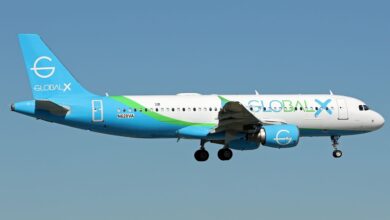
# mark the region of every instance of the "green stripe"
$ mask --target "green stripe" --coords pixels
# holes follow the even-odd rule
[[[201,126],[208,126],[215,127],[216,125],[217,124],[209,123],[196,123],[184,121],[165,116],[160,114],[153,111],[143,111],[147,108],[146,107],[133,100],[123,96],[111,96],[109,97],[129,107],[143,110],[142,113],[156,120],[174,125],[183,126],[194,126],[192,125]]]
[[[222,107],[227,103],[230,101],[222,96],[218,96],[221,101],[221,105]]]

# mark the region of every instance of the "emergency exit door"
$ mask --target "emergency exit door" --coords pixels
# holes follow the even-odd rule
[[[104,118],[103,117],[103,104],[102,100],[92,100],[92,122],[103,122]]]

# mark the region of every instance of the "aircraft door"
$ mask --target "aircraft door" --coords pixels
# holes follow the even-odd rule
[[[104,121],[103,114],[103,101],[101,100],[92,100],[92,122],[102,122]]]
[[[338,110],[338,119],[341,120],[347,120],[349,119],[348,114],[348,110],[346,102],[344,99],[337,99],[336,102],[337,100]]]

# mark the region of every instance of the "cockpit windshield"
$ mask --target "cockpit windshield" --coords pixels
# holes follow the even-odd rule
[[[359,110],[362,111],[366,111],[370,109],[367,105],[359,105]]]

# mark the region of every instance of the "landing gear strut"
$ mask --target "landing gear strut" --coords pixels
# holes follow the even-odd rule
[[[218,158],[223,161],[226,161],[231,159],[233,155],[233,153],[231,149],[229,149],[226,145],[225,147],[219,150],[218,153]]]
[[[202,162],[207,161],[209,157],[209,153],[208,152],[205,148],[204,146],[206,142],[207,141],[201,140],[200,149],[195,152],[194,156],[197,161]]]
[[[333,149],[334,147],[333,156],[335,158],[340,158],[342,155],[343,154],[342,151],[337,149],[338,144],[339,146],[339,141],[338,141],[340,137],[341,136],[331,136],[332,143]]]

